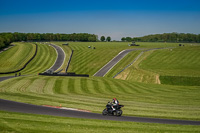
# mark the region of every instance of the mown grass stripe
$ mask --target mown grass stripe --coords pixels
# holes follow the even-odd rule
[[[68,79],[63,79],[59,77],[59,80],[62,80],[61,86],[60,90],[61,88],[60,93],[61,94],[68,94],[69,92],[68,91],[67,84],[66,84],[68,81]]]
[[[127,91],[128,89],[127,90],[128,86],[123,85],[125,84],[119,83],[119,81],[114,81],[113,79],[113,84],[117,87],[120,92],[121,90],[121,93],[125,94],[123,93],[127,94],[131,93]]]
[[[46,85],[44,87],[43,92],[46,94],[54,94],[54,87],[56,79],[57,78],[49,78],[44,80],[46,80]]]
[[[30,92],[37,93],[43,93],[43,89],[46,84],[46,81],[43,79],[37,79],[33,81],[31,85],[30,83],[30,86],[28,88]]]
[[[70,78],[68,81],[68,89],[69,93],[77,93],[75,91],[75,87],[74,82],[75,84],[75,79]]]
[[[172,50],[158,50],[154,52],[149,56],[148,55],[147,59],[141,62],[140,68],[150,71],[153,71],[159,73],[160,75],[167,76],[198,76],[200,73],[200,72],[197,66],[199,66],[200,64],[198,61],[200,56],[199,51],[200,47],[198,46],[186,46],[188,47],[180,48],[176,48]],[[196,73],[193,72],[196,71]]]
[[[21,83],[20,81],[18,82],[17,83],[15,90],[17,90],[19,92],[24,92],[28,91],[26,90],[28,86],[31,86],[29,85],[33,82],[32,81],[27,79],[28,80],[21,80]]]
[[[30,61],[30,63],[25,70],[20,73],[25,74],[37,74],[41,72],[43,72],[49,68],[51,67],[54,62],[56,57],[56,53],[54,49],[53,48],[48,46],[49,45],[39,44],[38,45],[38,53],[31,63]]]
[[[6,51],[0,54],[0,63],[1,61],[0,67],[0,71],[4,73],[5,72],[13,72],[18,70],[24,67],[24,66],[33,56],[35,52],[36,46],[34,44],[28,43],[16,43],[16,47],[15,45],[13,48]]]
[[[38,49],[38,54],[37,54],[35,59],[28,65],[28,68],[21,72],[24,73],[32,73],[36,71],[38,71],[36,70],[41,67],[40,66],[39,64],[44,61],[40,59],[43,59],[44,56],[43,56],[42,52],[48,52],[44,49],[43,45],[37,45],[39,46]]]
[[[62,93],[61,89],[62,85],[62,80],[58,79],[55,81],[54,88],[54,93],[61,94]]]
[[[108,80],[102,79],[102,81],[105,86],[105,90],[109,93],[117,94],[115,90],[110,86],[112,85],[108,83],[110,82],[106,81]]]
[[[36,71],[41,68],[41,66],[47,65],[48,63],[48,58],[45,58],[49,56],[49,54],[43,54],[45,53],[49,53],[47,47],[49,46],[45,45],[47,46],[42,46],[41,49],[40,53],[41,51],[41,56],[38,58],[42,58],[37,62],[36,63],[37,68],[34,68],[33,66],[32,71]]]
[[[93,88],[95,92],[99,94],[103,93],[102,89],[100,89],[99,83],[100,82],[96,80],[92,80]]]
[[[81,78],[80,80],[81,88],[84,93],[89,94],[90,92],[88,89],[87,78]]]
[[[80,78],[76,78],[78,79],[74,80],[74,84],[75,92],[78,94],[83,94],[81,86],[80,82],[81,84]]]
[[[19,82],[23,79],[21,78],[16,78],[18,79],[13,80],[15,81],[9,80],[6,82],[4,81],[5,84],[7,84],[7,86],[2,86],[1,88],[5,90],[7,93],[7,91],[10,92],[8,91],[13,92],[17,91],[16,90],[16,89],[12,87],[12,85],[17,86],[18,82]]]

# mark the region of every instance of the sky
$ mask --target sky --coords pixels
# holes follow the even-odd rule
[[[105,37],[110,36],[114,40],[121,40],[122,37],[138,37],[151,34],[158,34],[175,32],[182,33],[189,33],[200,34],[200,0],[129,0],[53,0],[0,0],[0,32],[12,32],[35,33],[64,33],[68,34],[73,33],[87,33],[99,35],[99,39],[103,34]]]

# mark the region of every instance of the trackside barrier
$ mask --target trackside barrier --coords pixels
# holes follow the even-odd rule
[[[86,74],[82,74],[68,73],[55,73],[51,74],[47,73],[39,73],[39,75],[50,76],[69,76],[82,77],[88,77],[90,76]]]
[[[73,53],[73,52],[72,48],[71,51],[72,51],[68,62],[66,69],[66,73],[67,72],[70,64]]]
[[[36,49],[34,54],[31,59],[27,62],[25,64],[22,68],[14,71],[6,72],[0,72],[0,74],[7,74],[14,73],[18,72],[22,70],[33,60],[37,53],[38,49],[38,47],[36,43],[33,43],[36,45]]]

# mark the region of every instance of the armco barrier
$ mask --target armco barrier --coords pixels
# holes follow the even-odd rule
[[[66,72],[67,72],[70,64],[73,53],[73,50],[71,48],[72,53],[71,54],[66,68]]]
[[[90,76],[86,74],[82,74],[68,73],[55,73],[51,74],[47,73],[39,73],[39,75],[50,76],[68,76],[81,77],[88,77]]]
[[[36,43],[33,43],[36,45],[36,49],[34,54],[32,58],[27,62],[26,63],[22,68],[14,71],[6,72],[0,72],[0,74],[7,74],[14,73],[18,72],[22,70],[33,60],[37,53],[38,47]]]

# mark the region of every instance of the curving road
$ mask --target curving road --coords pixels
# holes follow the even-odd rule
[[[95,76],[104,77],[104,75],[110,71],[116,64],[130,52],[133,51],[142,50],[146,50],[142,52],[144,52],[152,50],[164,49],[169,48],[175,48],[173,47],[167,47],[165,48],[156,48],[148,49],[142,48],[134,49],[130,49],[124,50],[122,51],[109,62],[104,66],[97,72],[92,76]]]
[[[57,53],[57,58],[54,64],[50,69],[52,69],[54,71],[58,70],[62,65],[65,59],[65,53],[62,48],[58,46],[53,44],[48,44],[53,47],[54,47]]]
[[[122,117],[110,116],[102,116],[101,114],[85,112],[71,110],[55,108],[51,107],[42,106],[34,105],[23,103],[6,100],[0,99],[0,110],[16,112],[27,113],[35,114],[50,115],[55,116],[72,117],[79,118],[94,119],[107,120],[122,121],[139,122],[152,123],[171,124],[190,125],[200,125],[200,121],[179,120],[166,119],[152,118],[136,117],[120,116]]]
[[[11,78],[14,78],[16,76],[8,76],[4,77],[0,77],[0,82]]]
[[[140,48],[136,49],[130,49],[124,50],[122,51],[109,62],[104,66],[96,73],[92,76],[104,77],[104,75],[112,69],[118,62],[130,52],[132,51],[143,50],[145,50],[143,48]]]

